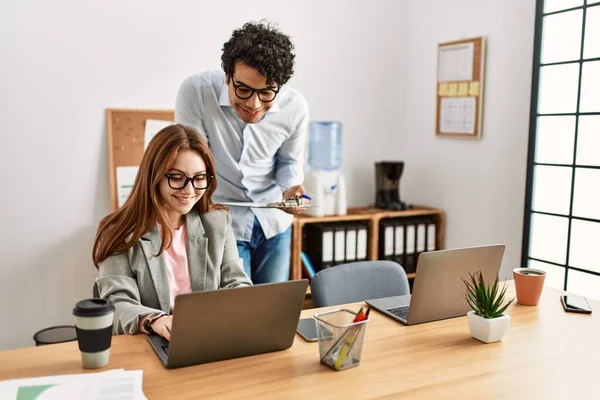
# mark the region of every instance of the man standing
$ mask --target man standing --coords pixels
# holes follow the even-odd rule
[[[191,76],[183,82],[177,96],[175,111],[176,122],[194,127],[204,136],[214,156],[219,183],[214,196],[215,202],[272,202],[302,194],[304,152],[308,119],[308,108],[305,100],[301,94],[285,85],[294,73],[294,47],[289,37],[266,23],[249,23],[234,31],[231,38],[224,45],[221,59],[223,71],[208,71]],[[239,207],[230,206],[239,253],[244,262],[245,271],[254,283],[280,282],[289,279],[291,234],[294,209],[287,210]]]

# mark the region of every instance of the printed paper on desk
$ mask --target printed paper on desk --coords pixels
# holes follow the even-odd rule
[[[175,123],[174,121],[157,120],[147,119],[145,122],[144,146],[144,150],[146,149],[151,139],[162,129],[166,127]]]
[[[141,400],[146,398],[142,390],[143,370],[126,371],[121,369],[116,369],[103,372],[71,375],[49,376],[36,378],[18,379],[0,382],[0,398],[4,399],[29,400],[50,400],[55,399],[68,400],[83,399],[108,400],[117,398],[125,400]]]
[[[118,204],[118,208],[121,208],[129,196],[133,187],[139,167],[135,166],[126,166],[122,167],[116,167],[117,188]]]

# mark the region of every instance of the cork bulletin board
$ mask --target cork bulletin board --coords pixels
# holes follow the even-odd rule
[[[145,148],[144,144],[145,136],[146,121],[151,120],[174,121],[174,110],[117,109],[106,109],[108,149],[109,179],[111,200],[111,210],[116,211],[119,207],[120,200],[119,197],[119,188],[117,175],[124,172],[133,174],[141,162]]]
[[[442,136],[468,138],[480,138],[482,134],[482,115],[485,61],[485,37],[474,38],[442,43],[438,44],[437,63],[436,125],[436,136]]]

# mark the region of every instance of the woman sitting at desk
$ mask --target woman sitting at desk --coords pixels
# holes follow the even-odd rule
[[[99,225],[93,249],[93,262],[100,271],[96,280],[101,298],[111,299],[116,308],[113,332],[131,334],[156,332],[170,341],[171,314],[177,294],[252,285],[244,271],[231,227],[231,216],[224,206],[212,204],[211,197],[216,187],[214,160],[207,145],[195,129],[181,125],[171,125],[158,132],[150,142],[144,154],[131,194],[121,209],[104,218]]]

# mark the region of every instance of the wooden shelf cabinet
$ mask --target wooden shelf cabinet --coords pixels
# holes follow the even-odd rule
[[[378,260],[379,236],[379,222],[385,218],[403,218],[425,216],[433,216],[436,223],[436,249],[444,249],[445,213],[442,209],[420,206],[413,206],[412,208],[401,211],[394,211],[369,207],[349,208],[347,215],[341,216],[336,216],[314,217],[303,215],[296,215],[293,222],[292,227],[291,261],[290,270],[290,279],[295,280],[302,278],[302,263],[300,255],[303,248],[303,229],[306,224],[317,223],[335,222],[356,221],[363,221],[368,223],[368,260]],[[408,274],[409,279],[414,278],[414,273]]]

